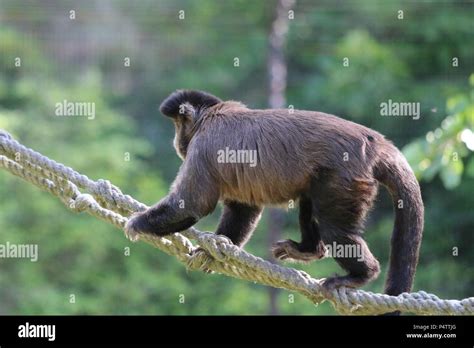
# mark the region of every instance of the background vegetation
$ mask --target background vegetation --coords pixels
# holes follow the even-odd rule
[[[168,1],[120,1],[0,0],[0,128],[7,130],[27,145],[94,178],[107,178],[144,203],[152,204],[165,194],[181,162],[172,149],[173,127],[157,110],[162,99],[176,88],[197,88],[209,91],[225,99],[242,100],[251,107],[266,108],[268,91],[266,67],[268,36],[276,2],[239,0]],[[420,179],[426,210],[426,226],[415,290],[423,289],[451,299],[473,296],[474,280],[474,213],[474,99],[473,62],[474,6],[472,1],[319,1],[299,0],[295,6],[285,47],[288,66],[287,102],[296,108],[326,111],[360,123],[382,132],[404,151]],[[0,171],[0,243],[38,243],[39,261],[0,259],[0,314],[263,314],[269,311],[268,291],[265,287],[216,275],[187,272],[181,264],[146,245],[129,243],[119,231],[89,216],[72,214],[52,197]],[[366,238],[386,269],[393,218],[391,202],[383,191],[367,225]],[[316,308],[303,297],[279,291],[276,304],[280,314],[334,314],[328,303]],[[55,116],[55,104],[64,100],[96,102],[96,119]],[[421,103],[421,119],[380,116],[380,103],[389,100]],[[269,246],[265,235],[268,218],[264,218],[246,249],[265,257]],[[324,277],[340,270],[333,260],[327,259],[302,267],[315,277]],[[284,237],[298,238],[297,212],[290,210],[284,216]],[[201,229],[214,230],[219,210],[198,224]],[[365,288],[379,292],[383,289],[383,276]],[[349,57],[349,67],[343,67],[343,57]],[[185,11],[185,19],[178,19],[180,9]],[[21,67],[15,66],[15,58],[21,58]],[[70,10],[75,10],[75,19],[70,18]],[[130,66],[123,64],[129,56]]]

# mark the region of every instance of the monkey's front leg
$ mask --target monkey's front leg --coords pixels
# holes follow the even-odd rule
[[[223,212],[217,229],[216,234],[227,236],[235,245],[242,247],[248,240],[255,229],[261,216],[263,209],[262,207],[252,206],[246,204],[233,201],[225,201],[224,203]]]
[[[225,236],[230,239],[234,245],[241,247],[246,243],[255,229],[263,211],[262,207],[248,205],[233,201],[225,201],[220,221],[216,233],[218,235]],[[201,258],[202,263],[201,268],[204,272],[209,273],[213,272],[206,267],[208,262],[212,262],[212,257],[202,248],[198,247],[191,256],[189,264],[193,262],[195,258]]]
[[[154,234],[155,235],[162,236],[182,231],[192,226],[198,221],[199,217],[188,209],[180,208],[177,200],[171,195],[163,199],[154,206],[143,212],[134,214],[129,220],[125,227],[125,234],[130,240],[135,241],[138,239],[140,233]]]

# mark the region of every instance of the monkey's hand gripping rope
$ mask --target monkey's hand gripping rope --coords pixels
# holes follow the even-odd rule
[[[395,311],[411,312],[417,314],[460,315],[474,314],[474,297],[458,300],[445,300],[423,291],[392,296],[347,288],[340,288],[329,294],[322,293],[321,280],[312,278],[305,272],[271,263],[253,255],[235,246],[226,238],[210,233],[201,232],[191,227],[188,231],[164,237],[140,235],[140,239],[175,257],[192,269],[206,269],[229,276],[301,293],[316,304],[328,299],[341,314],[378,314]],[[124,194],[107,180],[92,181],[87,177],[28,148],[17,142],[6,132],[0,129],[0,167],[21,178],[56,196],[71,210],[77,212],[86,212],[110,223],[123,230],[129,216],[135,212],[146,210],[147,206]],[[190,239],[195,240],[203,252],[196,252],[197,248],[191,243]]]

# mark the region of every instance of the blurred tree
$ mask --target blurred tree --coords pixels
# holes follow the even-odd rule
[[[270,108],[284,108],[286,103],[287,66],[285,60],[284,51],[289,24],[289,20],[294,14],[290,13],[295,4],[296,0],[277,0],[275,8],[275,17],[272,23],[268,41],[269,46],[268,51],[268,60],[267,64],[269,85],[269,94],[268,103]],[[285,215],[281,210],[274,208],[270,208],[268,214],[269,221],[268,226],[268,244],[270,248],[280,237]],[[278,289],[269,287],[269,314],[274,315],[278,314],[277,297],[278,293]],[[273,258],[270,252],[269,257]]]

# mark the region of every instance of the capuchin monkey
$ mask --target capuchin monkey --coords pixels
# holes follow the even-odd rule
[[[340,286],[359,287],[376,278],[380,271],[379,263],[370,251],[362,236],[364,221],[376,197],[379,182],[387,188],[393,197],[395,220],[391,243],[390,264],[385,289],[386,294],[393,295],[411,291],[422,237],[424,209],[419,185],[409,165],[399,150],[381,134],[364,126],[322,112],[280,109],[255,110],[235,101],[225,101],[205,92],[179,89],[163,101],[159,110],[174,122],[176,131],[174,146],[183,163],[167,196],[147,210],[132,217],[126,227],[126,235],[135,241],[141,233],[162,236],[185,230],[213,211],[219,201],[223,201],[223,212],[216,233],[228,237],[236,246],[243,247],[255,229],[265,205],[287,205],[290,200],[298,200],[301,241],[286,240],[278,242],[271,248],[276,259],[306,262],[322,258],[325,254],[325,245],[341,245],[359,251],[359,255],[338,255],[333,257],[348,274],[326,278],[323,288],[328,292]],[[252,156],[243,155],[256,153],[256,163],[241,163]]]

